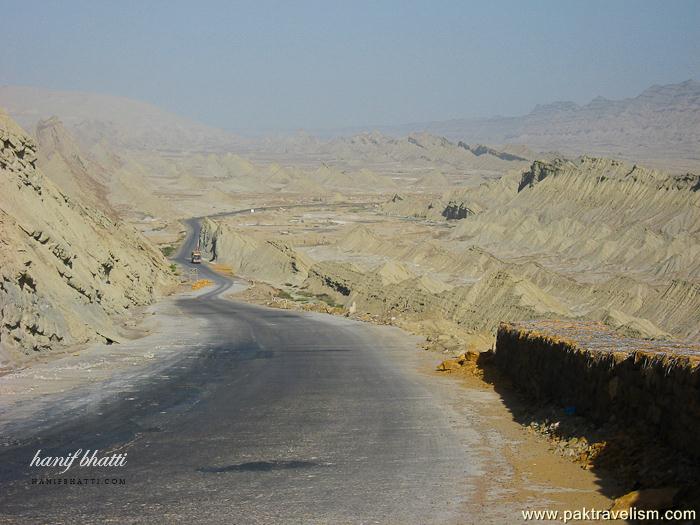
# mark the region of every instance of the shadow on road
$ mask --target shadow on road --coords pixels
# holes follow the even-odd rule
[[[286,470],[315,467],[318,463],[310,461],[288,460],[274,460],[272,461],[258,461],[242,463],[219,467],[205,467],[197,469],[199,472],[210,473],[239,472],[266,472],[282,470]]]

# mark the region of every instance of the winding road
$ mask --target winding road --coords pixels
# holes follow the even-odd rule
[[[200,276],[214,280],[215,286],[202,294],[177,300],[185,313],[207,319],[207,334],[196,354],[124,392],[105,399],[74,416],[44,429],[38,421],[36,437],[0,449],[0,523],[470,523],[464,512],[470,479],[479,473],[467,453],[469,431],[445,405],[449,391],[428,371],[433,358],[415,350],[415,340],[395,328],[374,326],[336,317],[258,307],[222,297],[232,283],[201,264]],[[60,469],[44,469],[41,476],[62,478],[123,479],[125,483],[39,486],[30,481],[39,475],[27,465],[39,448],[45,456],[65,455],[79,448],[129,454],[127,464],[120,468],[73,469],[59,476]],[[190,232],[177,261],[189,267],[186,255],[193,247],[197,221],[190,221]]]

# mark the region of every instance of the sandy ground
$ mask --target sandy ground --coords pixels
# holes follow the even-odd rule
[[[494,460],[485,464],[474,497],[481,504],[486,515],[501,515],[504,521],[512,521],[514,515],[519,515],[521,510],[572,510],[584,508],[601,510],[610,508],[613,500],[604,494],[610,489],[607,483],[588,471],[551,451],[546,440],[541,436],[528,432],[526,428],[513,420],[512,414],[499,393],[495,392],[492,386],[473,376],[461,374],[447,375],[433,371],[454,393],[451,403],[452,407],[468,425],[476,429],[480,437],[480,448]]]

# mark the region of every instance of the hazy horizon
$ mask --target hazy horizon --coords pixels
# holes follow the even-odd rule
[[[615,100],[637,95],[651,85],[675,83],[698,78],[700,60],[700,5],[696,2],[533,2],[528,4],[506,1],[491,5],[444,2],[434,7],[412,2],[329,6],[321,2],[255,4],[210,2],[195,9],[181,1],[111,6],[79,2],[30,2],[4,5],[1,26],[5,50],[0,58],[0,84],[37,86],[51,89],[101,93],[142,100],[209,125],[235,130],[329,129],[396,125],[436,120],[527,114],[535,105],[568,99],[582,105],[599,95]]]

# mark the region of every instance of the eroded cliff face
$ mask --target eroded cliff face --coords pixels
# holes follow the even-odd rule
[[[313,262],[303,254],[295,250],[287,243],[274,239],[265,239],[249,236],[206,218],[202,223],[199,238],[203,256],[209,260],[231,266],[234,272],[248,277],[274,283],[283,283],[288,282],[297,284],[304,281]]]
[[[515,386],[526,394],[540,400],[552,401],[602,424],[612,417],[632,425],[632,429],[639,427],[691,456],[700,456],[700,436],[697,431],[700,420],[700,344],[665,341],[650,341],[619,336],[598,323],[547,321],[503,324],[498,329],[495,357],[497,365],[509,376]]]
[[[629,333],[649,337],[662,337],[666,334],[696,340],[700,318],[700,287],[700,175],[672,175],[611,159],[582,157],[575,160],[556,159],[551,162],[534,162],[529,170],[522,174],[515,193],[505,202],[494,201],[487,209],[483,192],[492,188],[485,185],[480,191],[464,193],[464,206],[482,205],[483,211],[460,222],[453,234],[455,242],[476,245],[504,261],[528,259],[537,262],[542,268],[531,267],[526,276],[542,289],[577,307],[574,314],[604,321]]]
[[[174,284],[174,278],[161,254],[133,229],[107,216],[102,212],[70,198],[36,168],[36,146],[33,140],[5,114],[0,113],[0,328],[0,364],[7,366],[27,359],[39,352],[51,351],[68,345],[93,341],[115,342],[122,338],[118,326],[119,317],[134,307],[152,302],[158,294]]]

